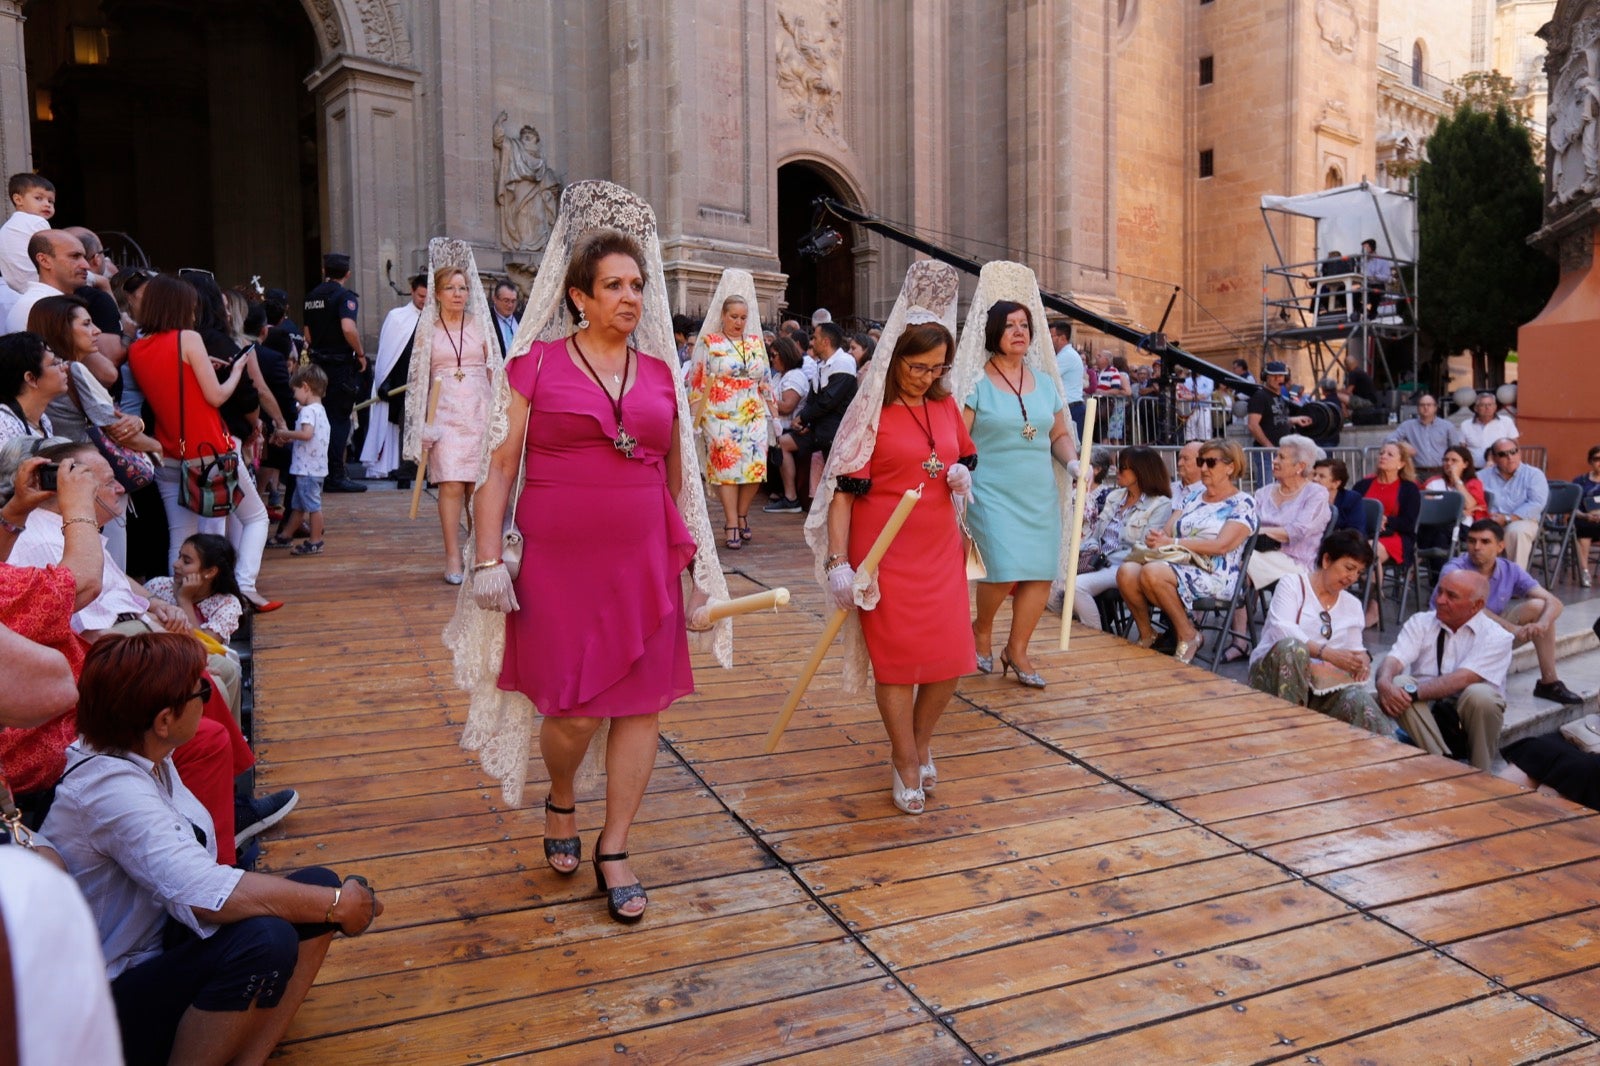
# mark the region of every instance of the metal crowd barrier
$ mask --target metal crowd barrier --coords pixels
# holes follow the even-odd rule
[[[1150,444],[1175,445],[1190,440],[1210,439],[1225,434],[1230,407],[1226,404],[1208,399],[1183,399],[1171,401],[1176,407],[1176,438],[1163,440],[1162,416],[1169,402],[1161,396],[1099,396],[1098,400],[1095,439],[1110,444]]]

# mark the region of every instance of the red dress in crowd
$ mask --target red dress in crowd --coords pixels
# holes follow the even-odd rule
[[[877,577],[881,599],[873,610],[860,610],[860,619],[876,682],[897,685],[944,681],[974,672],[976,667],[963,546],[945,471],[961,457],[977,452],[955,401],[949,397],[912,409],[898,402],[884,407],[869,466],[849,476],[871,479],[871,490],[853,501],[847,557],[858,568],[905,492],[922,484],[924,493],[880,564]],[[929,457],[927,430],[931,423],[937,456],[945,467],[935,478],[923,468]]]

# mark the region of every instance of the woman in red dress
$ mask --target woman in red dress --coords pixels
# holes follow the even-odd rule
[[[1376,475],[1358,481],[1352,488],[1358,495],[1381,502],[1384,515],[1376,542],[1375,578],[1380,592],[1383,587],[1383,566],[1392,560],[1403,566],[1411,558],[1421,503],[1421,491],[1416,482],[1415,470],[1410,456],[1400,444],[1392,442],[1382,446],[1376,459]],[[1368,608],[1367,625],[1377,621],[1378,602],[1375,598]]]
[[[856,570],[906,491],[922,486],[922,496],[877,570],[878,601],[872,606],[862,602],[860,620],[875,678],[876,701],[890,741],[895,805],[908,814],[922,813],[926,795],[937,783],[930,747],[933,731],[955,690],[958,678],[975,670],[975,654],[967,625],[969,606],[963,548],[955,509],[968,499],[976,451],[961,415],[944,382],[955,348],[950,332],[936,320],[907,326],[895,344],[888,365],[876,438],[868,465],[840,476],[827,513],[827,579],[837,607],[857,606]]]

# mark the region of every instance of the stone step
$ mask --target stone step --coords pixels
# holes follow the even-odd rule
[[[1588,650],[1565,657],[1560,662],[1560,678],[1569,688],[1585,697],[1583,704],[1564,705],[1533,697],[1531,688],[1538,679],[1537,667],[1511,675],[1507,682],[1507,708],[1502,730],[1502,745],[1527,737],[1557,732],[1561,725],[1600,710],[1600,650],[1594,643],[1593,633],[1588,633],[1591,642]]]
[[[1556,641],[1555,648],[1557,659],[1562,660],[1600,648],[1600,641],[1593,629],[1596,618],[1600,616],[1600,598],[1576,603],[1567,603],[1560,618],[1556,622]],[[1514,650],[1511,671],[1513,675],[1536,669],[1536,651],[1529,643]]]

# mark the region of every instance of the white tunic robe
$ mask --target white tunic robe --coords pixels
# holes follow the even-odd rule
[[[360,457],[369,478],[384,478],[399,467],[401,460],[401,425],[388,419],[389,403],[381,400],[368,409],[368,430]],[[374,370],[374,392],[393,369],[416,327],[422,312],[409,300],[389,313],[381,327]]]

